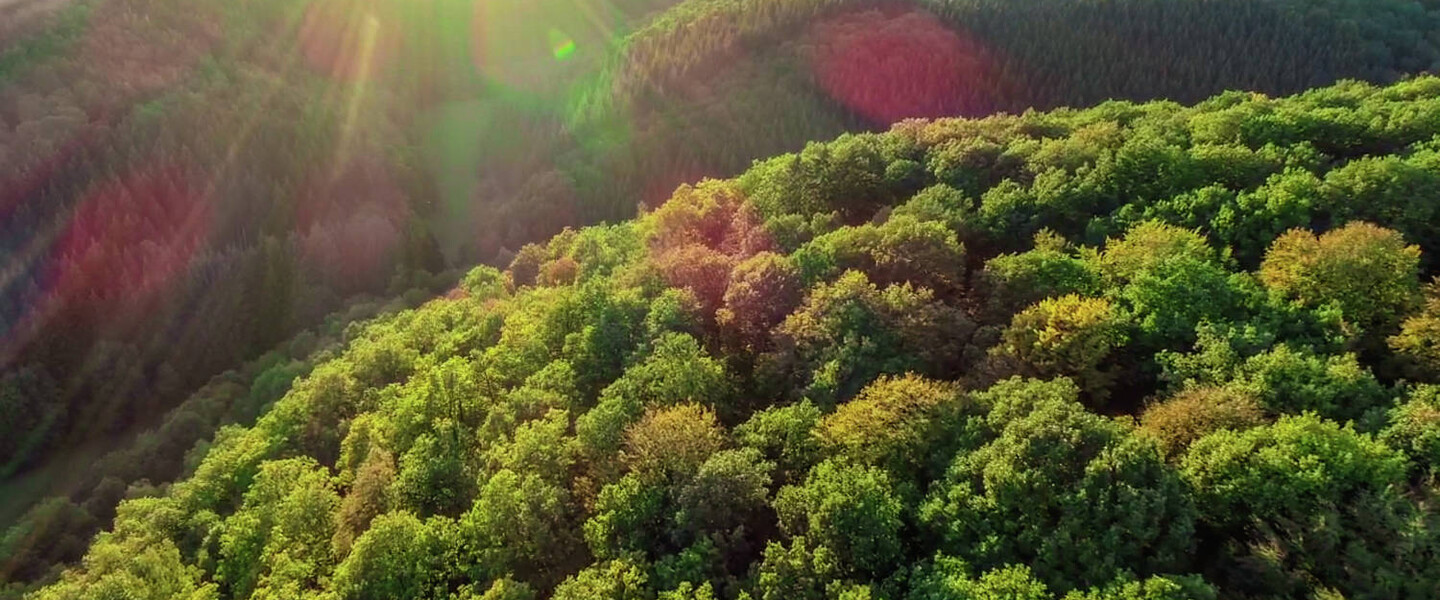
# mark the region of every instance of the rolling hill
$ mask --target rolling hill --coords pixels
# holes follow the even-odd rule
[[[505,272],[478,266],[447,296],[346,329],[343,344],[318,356],[250,427],[227,427],[189,459],[185,477],[171,486],[134,486],[80,563],[30,598],[508,598],[1215,598],[1431,598],[1439,588],[1436,492],[1440,320],[1435,192],[1440,191],[1440,78],[1420,77],[1384,87],[1351,82],[1283,98],[1231,91],[1194,104],[1108,102],[1089,109],[899,123],[885,133],[852,134],[759,162],[733,180],[702,180],[631,221],[572,230],[520,250]],[[65,534],[64,518],[31,519],[28,538],[47,541]],[[75,514],[60,501],[46,515]]]
[[[4,369],[0,409],[11,416],[0,433],[0,480],[23,481],[26,493],[6,494],[13,515],[47,495],[69,498],[41,506],[59,528],[89,531],[104,524],[121,487],[149,478],[157,485],[178,475],[184,452],[223,422],[249,423],[254,411],[223,408],[239,392],[213,393],[217,374],[247,388],[273,352],[307,363],[290,337],[314,327],[337,339],[347,303],[374,308],[397,296],[411,304],[452,287],[462,266],[482,262],[564,280],[568,265],[528,245],[571,227],[630,219],[639,205],[654,210],[682,183],[738,175],[755,161],[849,132],[880,132],[902,118],[984,115],[1097,104],[1110,99],[1199,102],[1233,88],[1282,95],[1348,78],[1384,83],[1438,67],[1440,8],[1433,0],[1049,0],[783,1],[370,0],[258,1],[77,0],[40,16],[0,43],[0,255],[0,364]],[[965,241],[972,253],[1012,252],[1042,228],[1097,248],[1146,217],[1227,232],[1215,241],[1253,270],[1273,238],[1301,218],[1254,198],[1232,199],[1179,184],[1134,180],[1121,189],[1088,182],[1065,189],[1060,172],[1090,159],[1083,154],[1053,157],[1055,172],[1017,173],[1016,156],[986,133],[970,134],[924,161],[895,162],[883,185],[941,177],[972,198],[995,194],[986,222],[1006,234]],[[1280,165],[1319,171],[1365,156],[1389,156],[1417,142],[1397,132],[1376,132],[1341,99],[1332,106],[1246,119],[1241,141],[1256,152],[1237,172],[1225,153],[1186,164],[1188,179],[1248,190]],[[112,470],[107,461],[74,478],[67,465],[113,450],[157,447],[133,434],[148,427],[168,428],[162,466],[149,473],[127,472],[96,492]],[[797,153],[798,169],[819,168],[815,186],[770,193],[814,199],[801,213],[819,212],[826,186],[876,185],[827,173],[830,161],[875,162],[871,155],[840,142]],[[1340,220],[1374,220],[1426,245],[1424,218],[1359,211]],[[216,404],[183,428],[162,415],[188,397]],[[801,238],[822,223],[780,217],[775,235]],[[1316,157],[1267,155],[1265,142],[1288,148],[1309,140]],[[54,558],[26,556],[25,580],[45,577]],[[1277,209],[1277,226],[1258,230],[1245,211]],[[629,251],[623,237],[588,243],[597,254]],[[1094,220],[1122,197],[1131,212]],[[1213,134],[1225,139],[1237,125],[1216,118]],[[82,440],[116,438],[67,457]],[[35,512],[10,540],[29,539]],[[846,224],[871,212],[865,207],[836,217]],[[1134,147],[1124,160],[1160,160]],[[740,181],[780,169],[768,161]],[[888,203],[890,191],[860,202]]]

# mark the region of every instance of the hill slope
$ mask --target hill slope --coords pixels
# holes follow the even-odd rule
[[[689,1],[570,2],[345,0],[175,3],[171,0],[77,0],[53,16],[51,27],[25,33],[0,50],[0,251],[8,257],[0,283],[0,359],[9,387],[24,391],[13,410],[32,414],[40,430],[0,435],[0,477],[20,472],[97,429],[112,435],[143,424],[219,372],[265,352],[355,295],[438,290],[447,280],[430,276],[450,264],[507,263],[516,248],[571,226],[630,217],[637,203],[658,203],[680,182],[736,174],[753,160],[853,130],[885,128],[893,119],[1094,103],[1111,97],[1196,99],[1231,87],[1285,94],[1347,76],[1382,81],[1436,64],[1436,6],[1417,0],[1295,2],[1291,0],[858,2],[801,0],[787,2]]]
[[[600,13],[582,15],[556,9],[562,2],[477,5],[464,0],[412,3],[351,0],[175,3],[164,0],[76,0],[51,20],[0,48],[0,255],[0,360],[7,388],[23,390],[6,411],[35,414],[39,430],[0,430],[0,480],[43,461],[49,450],[144,424],[218,372],[261,354],[361,294],[396,296],[414,288],[430,295],[445,288],[445,261],[423,216],[437,211],[427,138],[444,106],[472,101],[513,112],[516,99],[500,99],[489,81],[517,68],[545,77],[539,95],[599,62],[604,39],[665,4],[647,0],[607,3]],[[548,27],[562,27],[588,50],[560,63],[533,40]],[[531,66],[537,53],[551,64]]]
[[[654,203],[678,184],[701,175],[732,176],[756,158],[798,149],[802,143],[860,129],[882,129],[905,117],[972,116],[1068,106],[1088,106],[1111,99],[1196,101],[1230,88],[1285,95],[1348,78],[1386,83],[1401,74],[1440,68],[1440,8],[1435,2],[1324,0],[1110,0],[1091,2],[1068,0],[786,0],[778,2],[693,0],[677,5],[625,39],[616,58],[576,102],[573,118],[576,139],[586,141],[580,165],[562,159],[561,168],[574,182],[580,205],[609,218],[624,218],[637,199]],[[506,218],[526,218],[516,208]]]
[[[687,186],[635,221],[571,231],[521,250],[507,272],[477,267],[453,295],[349,331],[346,348],[305,375],[251,427],[223,429],[190,476],[156,496],[128,499],[76,568],[32,598],[443,598],[948,598],[998,594],[1029,598],[1288,598],[1324,591],[1350,598],[1429,598],[1439,589],[1434,476],[1440,466],[1440,362],[1435,355],[1440,291],[1428,285],[1440,247],[1440,78],[1425,77],[1382,88],[1352,82],[1283,99],[1231,92],[1195,105],[1107,103],[1093,109],[901,124],[884,134],[852,135],[759,163],[737,179]]]

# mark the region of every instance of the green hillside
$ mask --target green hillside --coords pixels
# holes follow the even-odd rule
[[[92,541],[82,562],[30,599],[97,598],[875,599],[988,598],[1433,598],[1440,590],[1440,516],[1431,500],[1440,463],[1440,290],[1432,282],[1440,249],[1440,78],[1421,77],[1384,87],[1349,82],[1282,99],[1232,91],[1196,104],[1108,102],[1090,109],[901,123],[885,133],[850,135],[757,163],[740,177],[688,185],[636,220],[569,231],[520,250],[506,271],[477,267],[448,296],[344,330],[344,348],[321,353],[251,427],[222,428],[173,485],[130,486],[110,528]],[[63,538],[68,517],[86,509],[59,500],[0,541],[10,551]]]
[[[0,430],[0,480],[42,469],[54,452],[99,436],[127,436],[218,374],[259,356],[343,306],[347,298],[437,293],[455,279],[445,271],[478,263],[506,264],[520,247],[574,226],[633,217],[636,205],[660,203],[681,183],[737,174],[755,160],[849,131],[882,130],[901,117],[962,115],[1091,104],[1112,98],[1196,100],[1229,88],[1283,94],[1349,77],[1381,82],[1436,66],[1440,15],[1433,0],[1113,0],[939,1],[891,2],[594,0],[262,0],[240,3],[211,0],[74,0],[22,25],[0,45],[0,253],[7,257],[0,286],[0,380],[13,393],[0,397],[30,430]]]

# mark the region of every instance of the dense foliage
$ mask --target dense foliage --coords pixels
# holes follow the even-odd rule
[[[87,541],[114,518],[117,503],[124,498],[156,494],[166,485],[191,471],[222,426],[249,426],[289,389],[296,378],[308,373],[315,363],[331,357],[344,341],[351,323],[407,307],[402,299],[384,305],[362,301],[351,302],[347,310],[331,315],[318,331],[306,331],[255,360],[213,378],[146,431],[122,441],[88,445],[58,456],[50,466],[7,482],[0,489],[8,502],[0,513],[7,524],[0,540],[0,582],[0,597],[15,597],[28,586],[58,575],[60,567],[81,557]],[[36,415],[20,402],[15,390],[6,390],[4,409],[16,431],[44,431],[32,422]],[[25,444],[32,438],[23,436],[6,439],[5,444]]]
[[[78,564],[29,598],[226,598],[901,599],[1018,597],[1039,599],[1432,598],[1440,593],[1440,514],[1435,507],[1440,412],[1430,338],[1440,238],[1431,193],[1440,177],[1440,78],[1422,77],[1385,87],[1350,82],[1284,99],[1230,92],[1189,107],[1161,101],[968,120],[905,121],[884,134],[852,135],[759,163],[738,179],[687,186],[634,221],[569,231],[519,252],[507,272],[479,266],[449,296],[348,329],[344,349],[322,357],[249,427],[228,427],[198,451],[181,482],[132,492]],[[61,501],[41,507],[62,520],[75,512]]]
[[[1088,106],[1111,99],[1142,100],[1161,98],[1190,103],[1231,88],[1287,95],[1347,78],[1389,83],[1401,74],[1440,68],[1440,8],[1433,0],[747,0],[684,0],[627,37],[601,74],[574,103],[575,136],[585,141],[578,164],[569,156],[560,166],[588,209],[618,218],[638,200],[654,202],[655,185],[739,172],[754,158],[797,149],[804,141],[829,138],[860,128],[883,128],[904,117],[974,116],[1067,106]],[[502,214],[524,218],[519,207]]]
[[[87,434],[119,435],[175,404],[215,374],[255,357],[340,307],[352,294],[432,294],[443,280],[429,277],[449,265],[507,264],[519,248],[573,226],[631,217],[637,203],[658,205],[683,181],[736,174],[755,160],[849,131],[885,128],[901,117],[966,115],[1161,97],[1190,102],[1229,88],[1287,94],[1347,77],[1383,82],[1440,64],[1434,0],[1024,0],[767,1],[657,0],[312,0],[308,1],[40,0],[0,6],[0,252],[7,257],[0,286],[0,361],[9,391],[32,408],[13,447],[0,448],[0,479],[31,469]],[[938,259],[966,260],[927,217],[950,193],[942,188],[911,208],[917,221],[880,224],[857,240],[834,238],[802,257],[837,261],[798,263],[806,282],[878,260],[870,281],[881,287],[919,272],[874,248],[906,238]],[[670,254],[671,269],[690,268],[702,279],[722,262],[691,263],[693,248]],[[865,300],[894,314],[924,301],[894,294]],[[579,265],[560,260],[535,275],[548,282],[566,281]],[[954,294],[964,281],[913,281],[937,294]],[[744,269],[758,286],[775,271],[761,259]],[[903,161],[884,176],[905,180],[917,166]],[[762,325],[726,317],[753,340]],[[849,394],[860,379],[819,383]],[[730,315],[742,315],[746,292],[738,287]],[[1237,245],[1256,252],[1274,231]],[[17,18],[40,5],[42,18]],[[861,290],[840,285],[835,298]]]

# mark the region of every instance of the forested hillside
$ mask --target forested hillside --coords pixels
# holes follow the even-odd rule
[[[686,0],[628,37],[596,82],[577,99],[574,119],[585,148],[581,164],[564,167],[583,202],[606,207],[606,218],[623,218],[639,196],[648,203],[665,197],[675,185],[705,174],[731,176],[755,158],[798,149],[801,143],[860,129],[883,129],[905,117],[973,116],[1068,106],[1089,106],[1109,99],[1197,101],[1230,88],[1285,95],[1348,78],[1387,83],[1401,74],[1440,69],[1440,4],[1431,0],[924,0],[877,2],[872,0]],[[524,218],[524,197],[505,216]]]
[[[546,28],[564,27],[583,44],[605,39],[592,24],[620,27],[664,4],[643,0],[607,4],[607,13],[582,15],[560,9],[565,2],[524,3],[506,11],[461,0],[418,3],[350,0],[229,2],[154,0],[77,0],[32,23],[0,47],[0,256],[0,365],[5,368],[0,410],[17,416],[0,424],[0,481],[42,462],[61,449],[148,423],[215,374],[254,358],[362,294],[396,296],[412,289],[433,296],[455,279],[435,275],[447,268],[426,217],[448,212],[437,208],[427,142],[432,130],[449,131],[438,115],[451,105],[479,100],[513,112],[516,101],[492,101],[491,80],[508,68],[541,77],[537,94],[566,85],[567,73],[599,62],[594,48],[565,62],[553,59]]]
[[[1440,218],[1440,78],[1422,77],[1385,87],[1349,82],[1282,99],[1232,91],[1196,104],[1108,102],[1090,109],[900,123],[886,133],[849,135],[758,163],[737,178],[687,185],[634,221],[572,230],[520,250],[506,271],[476,267],[449,296],[345,330],[343,349],[321,355],[251,427],[227,427],[192,456],[179,483],[133,487],[80,563],[30,599],[131,598],[840,599],[1023,598],[1028,599],[1433,598],[1440,594],[1440,514],[1434,505],[1440,457]],[[3,541],[57,539],[63,519],[42,518]]]
[[[0,432],[0,480],[43,465],[57,449],[146,425],[217,373],[260,355],[360,294],[435,293],[453,279],[436,273],[479,261],[505,265],[519,247],[572,226],[631,217],[637,204],[658,204],[681,182],[737,174],[754,160],[848,131],[882,129],[897,119],[1089,104],[1109,98],[1194,100],[1230,87],[1284,94],[1347,76],[1381,82],[1436,66],[1439,21],[1434,0],[1234,0],[818,1],[671,1],[367,0],[257,1],[77,0],[45,3],[49,12],[6,31],[0,50],[0,357],[4,410],[23,416]]]
[[[316,362],[330,359],[359,321],[424,303],[429,295],[415,292],[383,304],[361,299],[353,300],[313,330],[307,330],[252,361],[214,377],[160,419],[156,426],[135,437],[107,443],[91,443],[72,456],[63,454],[49,469],[59,472],[51,478],[39,473],[18,478],[6,484],[7,505],[0,506],[0,521],[7,523],[0,535],[0,598],[19,598],[27,590],[57,576],[63,566],[79,559],[94,534],[109,525],[120,499],[162,492],[163,487],[191,470],[204,455],[217,430],[223,426],[249,426],[289,389],[295,378],[309,372]],[[43,500],[21,503],[20,498],[29,495]],[[35,423],[20,422],[19,427],[35,427]],[[11,415],[18,420],[26,415]]]

